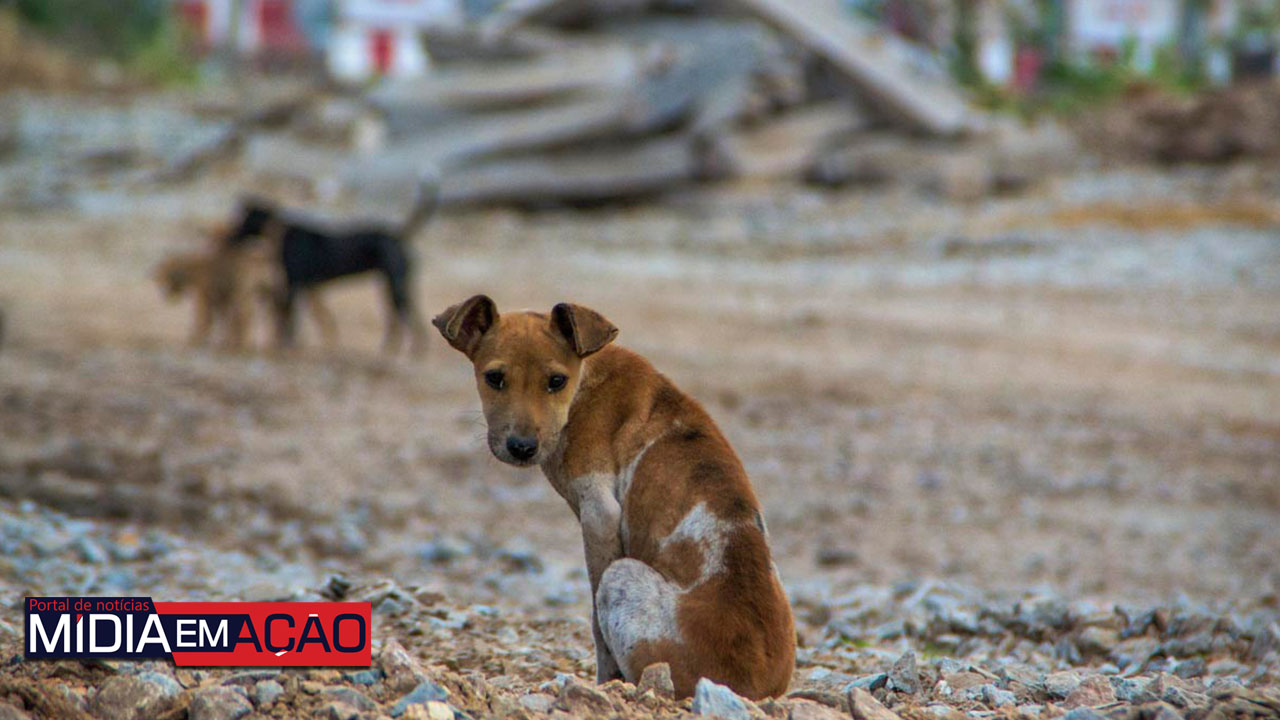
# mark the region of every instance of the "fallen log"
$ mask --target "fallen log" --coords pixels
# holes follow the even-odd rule
[[[723,163],[723,172],[729,176],[756,179],[798,179],[818,162],[832,145],[841,139],[868,127],[870,120],[862,110],[846,100],[829,102],[800,108],[750,127],[728,133],[716,143],[717,161]]]
[[[959,92],[940,72],[936,77],[913,68],[913,60],[925,56],[925,52],[896,36],[874,27],[852,15],[839,0],[731,0],[734,4],[762,19],[831,64],[892,117],[916,129],[940,136],[959,135],[977,128],[979,117]]]
[[[509,202],[535,204],[613,200],[659,193],[692,181],[698,172],[698,163],[687,136],[670,136],[623,146],[610,146],[543,154],[528,157],[495,159],[459,170],[446,178],[442,187],[441,202],[456,204]]]
[[[650,0],[507,0],[495,11],[481,21],[480,25],[482,34],[489,36],[504,35],[519,27],[531,23],[583,25],[605,17],[640,13],[648,7]]]
[[[642,71],[634,49],[617,42],[596,42],[571,45],[527,59],[505,61],[465,62],[455,64],[422,78],[386,83],[370,92],[370,99],[376,106],[393,111],[398,108],[437,105],[447,109],[478,110],[509,108],[558,99],[574,93],[615,92],[640,82]]]
[[[995,162],[989,147],[968,143],[923,142],[915,138],[885,133],[870,133],[855,137],[847,146],[824,153],[807,174],[807,179],[817,184],[840,187],[851,185],[897,185],[959,201],[975,200],[991,192],[995,186]]]

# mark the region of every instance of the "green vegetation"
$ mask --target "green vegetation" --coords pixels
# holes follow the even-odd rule
[[[7,5],[13,7],[24,24],[52,41],[75,51],[82,56],[105,58],[118,63],[133,76],[143,81],[166,83],[192,81],[195,77],[195,67],[185,51],[186,44],[181,29],[172,14],[171,4],[163,0],[0,0],[0,7]]]

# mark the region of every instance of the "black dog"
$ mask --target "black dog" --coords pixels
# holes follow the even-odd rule
[[[376,223],[336,228],[289,216],[267,201],[253,197],[242,201],[241,219],[224,241],[228,247],[255,241],[259,237],[279,243],[280,260],[284,271],[285,285],[278,302],[278,335],[281,345],[291,345],[295,337],[297,301],[300,295],[326,281],[371,271],[381,272],[386,281],[390,313],[384,349],[389,352],[397,351],[405,326],[411,331],[414,351],[420,351],[425,345],[427,333],[411,295],[413,263],[408,242],[434,213],[438,205],[438,183],[423,180],[415,206],[400,228],[391,228]]]

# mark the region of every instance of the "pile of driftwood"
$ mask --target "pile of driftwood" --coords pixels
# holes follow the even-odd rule
[[[969,197],[1043,172],[1045,147],[1061,155],[1064,136],[1046,138],[996,123],[973,109],[931,54],[852,14],[841,0],[722,0],[718,2],[617,0],[510,0],[465,30],[434,34],[426,39],[437,66],[420,80],[384,83],[370,90],[330,97],[309,107],[290,133],[262,133],[249,138],[242,156],[258,171],[287,173],[385,199],[408,195],[418,177],[430,171],[443,179],[442,200],[448,203],[506,202],[525,203],[591,202],[666,192],[694,182],[722,179],[800,179],[829,184],[897,180],[934,187],[951,196]]]

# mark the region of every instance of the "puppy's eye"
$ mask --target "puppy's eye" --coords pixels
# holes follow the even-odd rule
[[[553,374],[548,379],[547,387],[549,392],[557,392],[561,390],[566,386],[568,378],[562,374]]]
[[[505,374],[499,370],[491,370],[485,372],[483,376],[487,385],[496,390],[502,390],[505,386]]]

